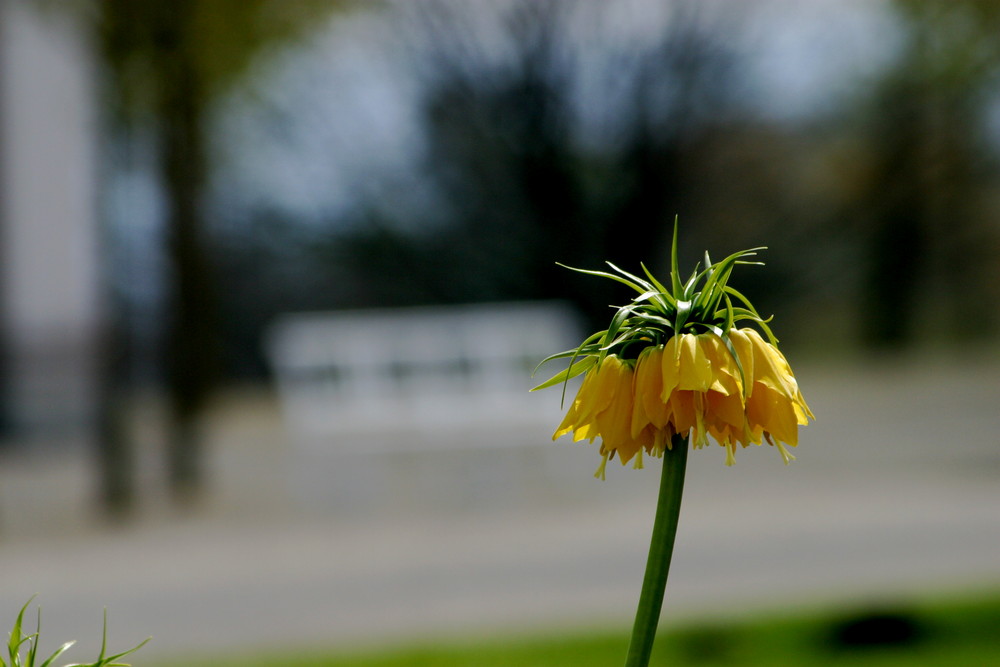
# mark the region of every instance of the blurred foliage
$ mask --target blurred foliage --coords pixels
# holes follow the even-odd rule
[[[378,51],[412,89],[418,139],[397,169],[369,172],[344,206],[317,214],[264,201],[259,193],[215,192],[225,222],[208,227],[207,248],[222,315],[223,355],[230,373],[262,372],[260,338],[271,318],[285,311],[518,299],[570,299],[593,322],[605,322],[611,305],[625,298],[612,285],[597,286],[555,266],[555,262],[598,269],[606,259],[632,271],[643,261],[662,274],[671,220],[680,216],[683,262],[694,263],[704,247],[719,257],[740,248],[767,244],[768,271],[739,277],[742,285],[764,314],[779,314],[787,340],[829,351],[861,343],[876,350],[991,336],[996,332],[1000,258],[997,119],[998,12],[994,3],[899,0],[881,6],[889,30],[884,63],[851,82],[851,94],[818,99],[809,113],[793,115],[761,111],[760,76],[747,54],[785,28],[751,20],[775,3],[744,3],[721,12],[716,4],[683,0],[640,0],[622,5],[585,0],[512,0],[502,3],[417,0],[371,6],[368,15],[390,27],[347,39],[383,38]],[[286,18],[270,20],[278,3],[259,0],[223,20],[230,2],[193,3],[186,34],[200,37],[188,45],[208,110],[214,110],[262,44],[294,44],[295,29],[316,3],[303,2]],[[164,35],[153,29],[153,4],[103,0],[133,13],[141,28],[103,41],[138,109],[146,108],[156,91],[144,53],[162,52]],[[354,152],[366,150],[363,130],[350,148],[329,139],[315,108],[292,108],[267,120],[278,138],[292,123],[314,124],[306,133],[327,161],[350,171]],[[375,76],[362,62],[352,65],[358,77]],[[216,49],[229,30],[237,37]],[[315,93],[336,98],[338,89]]]
[[[304,26],[316,26],[332,11],[348,4],[348,0],[181,0],[175,2],[117,0],[34,0],[46,9],[72,13],[93,29],[96,44],[105,64],[111,68],[113,80],[105,92],[121,102],[121,110],[128,114],[153,112],[168,81],[164,80],[162,68],[176,58],[192,62],[201,86],[187,91],[192,95],[216,96],[238,80],[248,66],[263,50],[300,37]]]
[[[895,345],[911,340],[917,327],[949,321],[948,334],[959,339],[981,338],[996,331],[997,318],[989,304],[997,304],[998,253],[1000,249],[996,219],[998,163],[991,116],[995,114],[1000,70],[1000,5],[989,1],[956,3],[902,0],[895,4],[905,41],[896,62],[874,83],[864,116],[858,125],[866,135],[865,181],[859,188],[855,212],[866,249],[866,272],[861,319],[865,340],[875,346]]]

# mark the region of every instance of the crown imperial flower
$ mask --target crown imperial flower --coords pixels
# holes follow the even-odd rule
[[[604,478],[607,461],[617,455],[623,465],[634,460],[634,467],[641,468],[644,454],[661,456],[677,435],[689,439],[694,448],[704,447],[710,437],[726,449],[726,465],[734,464],[736,448],[766,442],[776,448],[787,463],[794,458],[785,447],[797,446],[797,428],[814,418],[766,320],[761,317],[748,299],[726,283],[735,265],[760,263],[746,260],[765,248],[746,249],[713,264],[707,254],[687,281],[681,282],[677,258],[677,228],[675,224],[671,255],[670,288],[660,283],[643,264],[644,279],[609,264],[615,273],[574,269],[583,273],[609,278],[631,287],[639,294],[629,303],[618,308],[608,328],[590,336],[577,348],[550,356],[541,363],[559,358],[570,358],[569,367],[534,389],[563,384],[582,374],[584,380],[552,439],[571,434],[574,441],[601,439],[602,462],[595,476]],[[748,321],[761,329],[735,326]]]

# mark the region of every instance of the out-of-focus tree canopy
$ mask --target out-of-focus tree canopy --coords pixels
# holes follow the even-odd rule
[[[895,5],[905,39],[897,61],[874,82],[865,112],[856,126],[866,134],[867,156],[863,168],[867,178],[851,208],[866,250],[860,328],[866,341],[877,346],[895,345],[912,340],[918,326],[946,328],[935,335],[970,339],[993,333],[998,319],[988,304],[996,303],[998,235],[996,220],[998,164],[996,128],[992,122],[1000,97],[1000,6],[996,3],[899,0]]]
[[[336,51],[300,52],[297,98],[273,72],[270,84],[258,80],[260,131],[241,134],[243,161],[257,161],[256,142],[308,146],[309,152],[272,166],[276,182],[289,183],[289,166],[307,176],[330,174],[330,186],[313,180],[317,199],[340,191],[342,205],[303,211],[261,192],[212,191],[221,219],[208,236],[224,314],[225,358],[234,368],[259,368],[260,334],[280,311],[527,298],[569,298],[596,324],[621,297],[614,285],[568,272],[554,262],[596,269],[606,260],[636,271],[640,260],[662,273],[673,216],[680,216],[684,261],[692,265],[706,247],[719,256],[749,246],[768,245],[765,270],[742,267],[738,282],[766,313],[779,315],[788,339],[884,347],[991,331],[998,273],[997,51],[994,4],[903,0],[878,5],[853,4],[854,19],[841,32],[877,19],[881,57],[846,83],[817,82],[805,111],[785,113],[782,99],[767,99],[777,80],[830,76],[817,52],[790,55],[763,72],[754,55],[816,12],[809,4],[745,3],[644,0],[609,2],[414,0],[380,5],[335,36],[366,47],[350,51],[350,66],[323,60]],[[398,154],[386,159],[386,116],[411,126]],[[356,101],[334,84],[382,76],[352,90],[373,96],[347,116]],[[212,65],[236,74],[250,61],[223,53]],[[259,27],[247,12],[234,25],[249,41]],[[205,74],[213,90],[225,89],[233,74]],[[142,60],[121,68],[142,82]],[[347,119],[353,130],[339,134],[332,127]]]
[[[36,0],[47,9],[71,12],[93,28],[96,46],[115,75],[106,92],[122,101],[128,111],[151,111],[163,85],[158,69],[175,54],[194,64],[201,88],[190,93],[213,96],[222,92],[244,72],[247,66],[265,50],[299,38],[307,28],[322,25],[326,17],[350,2],[335,0],[179,0],[174,2],[117,0]]]

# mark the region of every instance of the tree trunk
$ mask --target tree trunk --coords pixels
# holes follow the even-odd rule
[[[98,399],[96,433],[99,482],[98,487],[100,509],[108,519],[123,521],[131,517],[135,504],[135,463],[134,448],[126,421],[128,409],[127,394],[129,350],[124,325],[117,311],[108,317],[109,322],[101,333],[98,387]]]
[[[162,173],[169,207],[166,242],[171,271],[165,342],[165,372],[169,405],[168,445],[169,485],[176,503],[189,504],[199,498],[203,487],[201,418],[215,376],[216,352],[216,315],[209,264],[201,236],[204,228],[201,208],[206,172],[206,153],[202,123],[205,97],[194,56],[184,39],[191,36],[188,19],[192,2],[174,2],[170,28],[161,35],[165,49],[160,80],[164,85],[159,113],[162,135]]]

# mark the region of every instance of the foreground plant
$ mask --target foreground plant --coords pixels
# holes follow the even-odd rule
[[[0,667],[36,667],[37,654],[40,635],[41,613],[39,608],[36,624],[36,631],[26,636],[23,632],[23,617],[32,600],[29,600],[21,609],[9,634],[8,647],[9,664],[0,655]],[[95,661],[87,663],[75,663],[63,665],[63,667],[130,667],[129,663],[117,662],[122,658],[136,651],[150,641],[147,639],[131,649],[114,655],[106,656],[107,616],[105,611],[101,650]],[[75,641],[69,641],[60,646],[53,654],[37,665],[37,667],[52,667],[55,660],[75,644]]]
[[[601,462],[595,476],[605,479],[607,462],[617,456],[623,465],[633,460],[633,468],[642,468],[644,454],[664,459],[650,551],[626,666],[647,666],[660,613],[681,503],[688,445],[701,449],[711,438],[726,449],[726,465],[734,464],[737,448],[766,443],[776,448],[786,463],[794,459],[785,446],[797,446],[797,429],[813,416],[767,322],[746,297],[727,283],[735,266],[762,263],[748,260],[764,247],[741,251],[713,264],[706,252],[703,267],[699,264],[685,282],[680,276],[677,253],[677,227],[674,223],[669,286],[659,282],[643,264],[644,279],[608,264],[616,273],[571,269],[623,283],[638,293],[631,302],[618,308],[607,329],[590,335],[579,347],[552,355],[544,360],[570,359],[568,367],[534,389],[563,385],[564,393],[569,379],[584,375],[577,394],[552,439],[571,433],[574,441],[600,439]],[[736,328],[744,321],[757,327]]]

